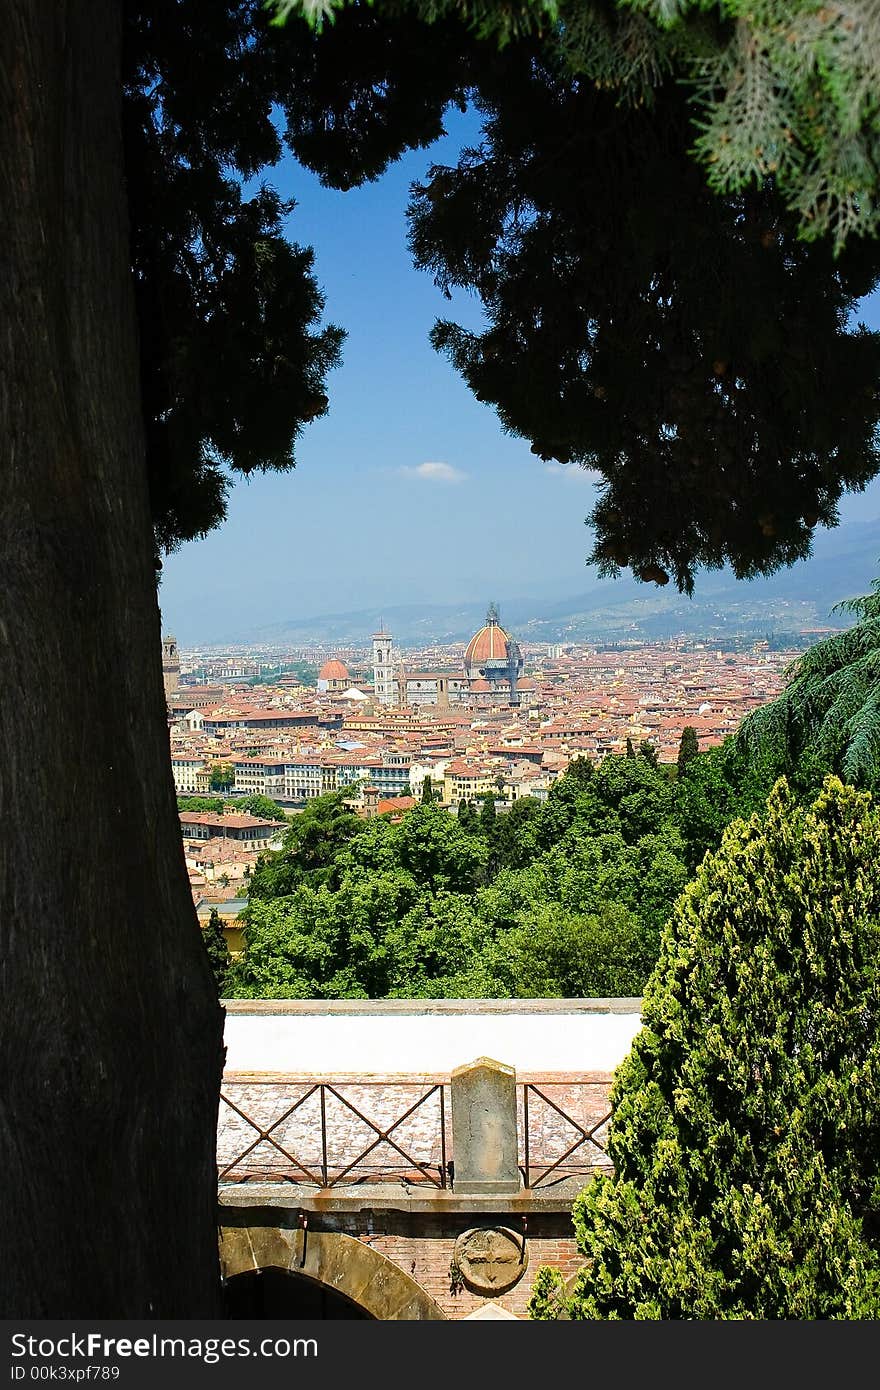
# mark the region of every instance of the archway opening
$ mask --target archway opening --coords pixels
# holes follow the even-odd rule
[[[333,1288],[292,1271],[270,1267],[241,1273],[228,1279],[224,1286],[224,1303],[225,1317],[233,1319],[320,1319],[373,1320],[372,1315],[359,1305]]]

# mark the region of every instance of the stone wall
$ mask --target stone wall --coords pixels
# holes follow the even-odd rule
[[[397,1212],[364,1215],[356,1234],[411,1275],[438,1304],[449,1319],[462,1319],[483,1305],[489,1299],[519,1316],[525,1316],[534,1277],[542,1263],[559,1267],[567,1280],[582,1263],[575,1244],[570,1213],[565,1212],[528,1217],[526,1239],[526,1269],[514,1288],[495,1296],[461,1287],[454,1291],[450,1272],[457,1239],[463,1232],[481,1225],[502,1227],[521,1237],[521,1221],[498,1214],[480,1219],[466,1213],[458,1217],[417,1215]]]
[[[555,1265],[568,1279],[580,1264],[569,1211],[530,1212],[526,1215],[512,1210],[488,1212],[436,1212],[362,1208],[358,1210],[307,1212],[307,1231],[303,1231],[301,1211],[239,1208],[221,1212],[221,1256],[226,1276],[256,1267],[279,1266],[314,1277],[322,1276],[336,1288],[370,1307],[374,1316],[416,1318],[443,1316],[453,1320],[463,1319],[489,1303],[524,1318],[534,1278],[541,1264]],[[500,1293],[470,1288],[454,1277],[454,1257],[459,1239],[466,1231],[500,1229],[509,1233],[511,1243],[519,1248],[525,1233],[523,1272],[514,1285]],[[357,1246],[369,1248],[402,1273],[401,1288],[381,1274],[382,1264],[367,1265],[358,1257]],[[334,1243],[340,1236],[349,1238],[340,1250]],[[411,1281],[415,1289],[408,1293],[402,1286]]]

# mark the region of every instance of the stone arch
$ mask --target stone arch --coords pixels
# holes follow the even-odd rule
[[[378,1320],[442,1320],[447,1317],[438,1304],[415,1280],[392,1261],[359,1239],[345,1233],[274,1226],[229,1226],[220,1228],[220,1258],[223,1277],[228,1279],[240,1274],[263,1268],[276,1268],[316,1281],[343,1294]]]

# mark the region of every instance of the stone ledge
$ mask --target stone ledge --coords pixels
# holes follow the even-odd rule
[[[222,1224],[229,1224],[232,1211],[247,1212],[252,1222],[256,1209],[265,1211],[276,1220],[278,1211],[345,1214],[366,1211],[394,1211],[417,1214],[455,1215],[462,1214],[522,1215],[532,1213],[569,1212],[576,1196],[592,1178],[586,1174],[583,1179],[568,1179],[551,1189],[530,1189],[511,1195],[484,1194],[480,1195],[458,1194],[448,1189],[433,1189],[426,1191],[405,1190],[396,1184],[374,1184],[367,1190],[362,1186],[354,1188],[308,1189],[293,1188],[290,1184],[249,1184],[220,1187],[218,1197]]]
[[[615,998],[576,999],[376,1000],[245,1000],[225,999],[221,1001],[228,1015],[271,1015],[396,1016],[508,1014],[515,1015],[618,1014],[641,1014],[642,998]]]
[[[376,1086],[380,1084],[391,1086],[416,1086],[449,1085],[452,1074],[451,1070],[424,1072],[370,1072],[362,1070],[350,1072],[302,1071],[260,1071],[228,1070],[223,1073],[223,1083],[230,1085],[285,1085]],[[615,1072],[607,1070],[533,1071],[521,1070],[516,1072],[516,1084],[557,1086],[564,1085],[595,1085],[610,1086]]]

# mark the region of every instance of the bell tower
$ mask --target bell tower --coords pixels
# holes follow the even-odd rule
[[[384,623],[380,622],[380,630],[372,635],[373,680],[376,699],[380,704],[388,706],[395,704],[395,686],[392,636],[384,630]]]
[[[179,687],[180,665],[178,646],[175,636],[168,635],[163,638],[162,647],[162,664],[164,689],[166,700],[176,693]]]

